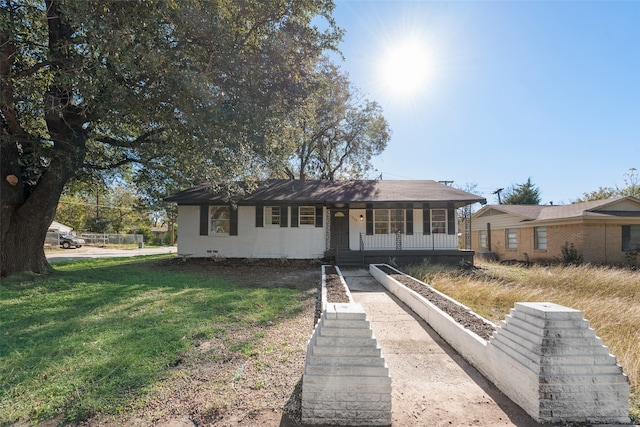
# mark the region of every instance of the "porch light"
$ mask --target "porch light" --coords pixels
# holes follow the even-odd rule
[[[364,218],[362,214],[360,214],[359,219],[360,222],[364,222]]]

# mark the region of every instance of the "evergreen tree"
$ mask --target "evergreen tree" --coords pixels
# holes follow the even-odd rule
[[[531,178],[528,178],[527,182],[522,184],[515,184],[507,189],[501,204],[522,205],[539,205],[541,200],[540,194],[540,190],[531,182]]]

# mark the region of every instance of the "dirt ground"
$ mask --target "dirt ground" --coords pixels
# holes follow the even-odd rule
[[[189,427],[198,426],[300,426],[300,391],[307,344],[313,330],[317,297],[321,280],[321,266],[308,261],[284,260],[271,261],[191,259],[176,258],[158,262],[158,268],[174,271],[185,271],[226,276],[239,286],[256,287],[282,287],[302,290],[304,309],[297,317],[263,327],[236,331],[236,338],[252,340],[259,351],[245,359],[227,348],[224,339],[218,338],[196,342],[194,351],[184,355],[178,365],[170,368],[167,378],[149,391],[148,395],[131,407],[116,415],[96,415],[81,425],[101,427],[118,425],[129,426]],[[58,424],[53,419],[51,425]]]
[[[280,260],[266,261],[191,259],[175,259],[158,261],[158,269],[178,270],[227,276],[240,286],[257,287],[284,287],[302,290],[304,310],[296,317],[260,328],[237,330],[235,338],[252,339],[259,351],[247,358],[243,358],[230,350],[223,339],[215,338],[194,343],[194,351],[185,354],[179,364],[170,368],[166,379],[154,387],[138,402],[116,415],[96,415],[81,425],[101,427],[118,425],[131,426],[185,427],[200,426],[253,426],[308,427],[300,422],[300,395],[307,343],[313,330],[321,279],[321,266],[308,261]],[[466,420],[470,414],[460,418],[450,411],[460,410],[473,412],[483,401],[464,406],[451,405],[447,408],[439,408],[448,414],[437,420],[414,411],[394,410],[393,426],[452,425],[451,420]],[[393,393],[405,393],[396,386]],[[410,377],[419,374],[409,369]],[[403,379],[397,378],[396,385],[402,383]],[[413,409],[414,402],[408,402]],[[431,411],[425,406],[422,410]]]

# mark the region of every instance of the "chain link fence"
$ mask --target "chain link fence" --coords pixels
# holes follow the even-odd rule
[[[85,245],[100,246],[108,246],[112,245],[116,246],[125,245],[133,245],[140,248],[144,247],[144,236],[141,234],[117,234],[95,233],[80,233],[75,236],[85,240]],[[56,232],[48,232],[45,242],[45,247],[57,247],[61,246],[61,242],[60,233]]]

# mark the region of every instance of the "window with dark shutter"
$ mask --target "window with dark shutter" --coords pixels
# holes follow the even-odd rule
[[[285,228],[283,227],[288,227],[288,206],[281,206],[280,209],[280,227]]]
[[[318,227],[323,227],[323,207],[321,206],[316,206],[315,211],[315,226]]]
[[[366,208],[366,235],[373,235],[374,233],[374,218],[372,205],[367,205]]]
[[[209,233],[209,205],[200,205],[199,228],[199,236],[207,236]]]
[[[413,210],[411,206],[408,206],[406,210],[405,216],[406,218],[406,234],[409,235],[413,235]]]
[[[299,225],[299,218],[298,220],[299,214],[299,207],[296,205],[292,205],[291,208],[291,227],[298,227]]]
[[[448,235],[452,235],[456,234],[456,211],[454,207],[450,206],[449,206],[447,210],[448,230]]]
[[[238,234],[238,208],[236,205],[235,209],[232,205],[230,208],[230,227],[229,234],[233,236],[237,236]]]
[[[423,235],[430,235],[431,233],[431,213],[430,206],[427,202],[423,206]]]
[[[263,205],[256,205],[255,210],[255,226],[258,227],[263,227],[264,225],[264,210]]]

